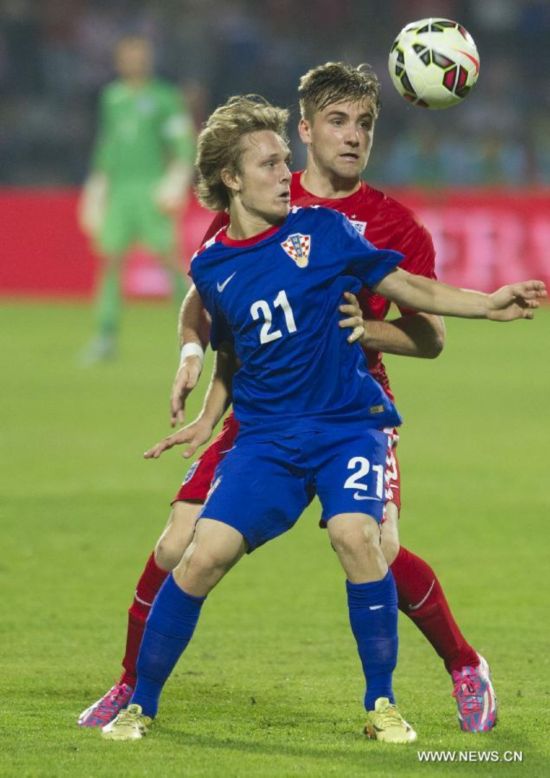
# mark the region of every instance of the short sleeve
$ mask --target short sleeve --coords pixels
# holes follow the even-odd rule
[[[403,260],[403,254],[394,250],[378,249],[366,239],[360,235],[346,217],[339,217],[338,248],[341,260],[344,265],[346,272],[358,278],[364,285],[372,289]]]
[[[211,318],[210,343],[213,350],[217,350],[223,342],[227,342],[233,344],[234,340],[232,331],[223,313],[219,308],[216,303],[215,295],[209,291],[209,286],[200,267],[201,258],[198,254],[193,257],[191,265],[190,273],[204,306]]]

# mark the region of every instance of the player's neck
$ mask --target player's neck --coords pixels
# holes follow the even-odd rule
[[[227,236],[233,240],[246,240],[267,231],[273,227],[281,225],[284,221],[284,217],[278,217],[271,220],[260,214],[255,212],[254,213],[237,207],[232,206],[229,210],[229,223],[227,229]]]
[[[361,185],[361,179],[349,178],[343,178],[323,172],[319,171],[316,166],[308,161],[308,165],[302,174],[301,179],[301,185],[310,193],[318,198],[337,199],[347,197],[358,191]]]

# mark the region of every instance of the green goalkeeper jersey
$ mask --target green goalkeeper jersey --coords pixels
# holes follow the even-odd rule
[[[157,79],[153,79],[139,87],[132,87],[122,81],[116,81],[107,86],[101,95],[99,132],[93,159],[93,168],[105,173],[113,184],[135,181],[145,182],[160,178],[166,170],[167,164],[174,160],[180,160],[192,166],[194,151],[194,135],[191,119],[182,97],[174,86]]]

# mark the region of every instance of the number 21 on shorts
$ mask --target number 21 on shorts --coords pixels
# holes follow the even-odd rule
[[[370,460],[365,457],[359,456],[354,456],[348,462],[347,469],[352,471],[351,475],[347,478],[344,484],[344,488],[356,490],[353,496],[355,500],[381,500],[384,496],[384,466],[380,464],[371,465]],[[364,483],[366,479],[369,483]]]

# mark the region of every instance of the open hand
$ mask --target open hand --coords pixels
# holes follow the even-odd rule
[[[197,448],[208,441],[212,433],[212,425],[204,419],[200,418],[163,439],[144,453],[144,458],[148,459],[155,458],[159,458],[163,452],[177,445],[181,445],[188,444],[182,454],[182,458],[189,458],[194,454]]]
[[[540,306],[540,300],[548,296],[544,282],[534,280],[507,285],[489,295],[490,305],[487,318],[496,321],[511,321],[517,319],[532,319],[536,308]]]

